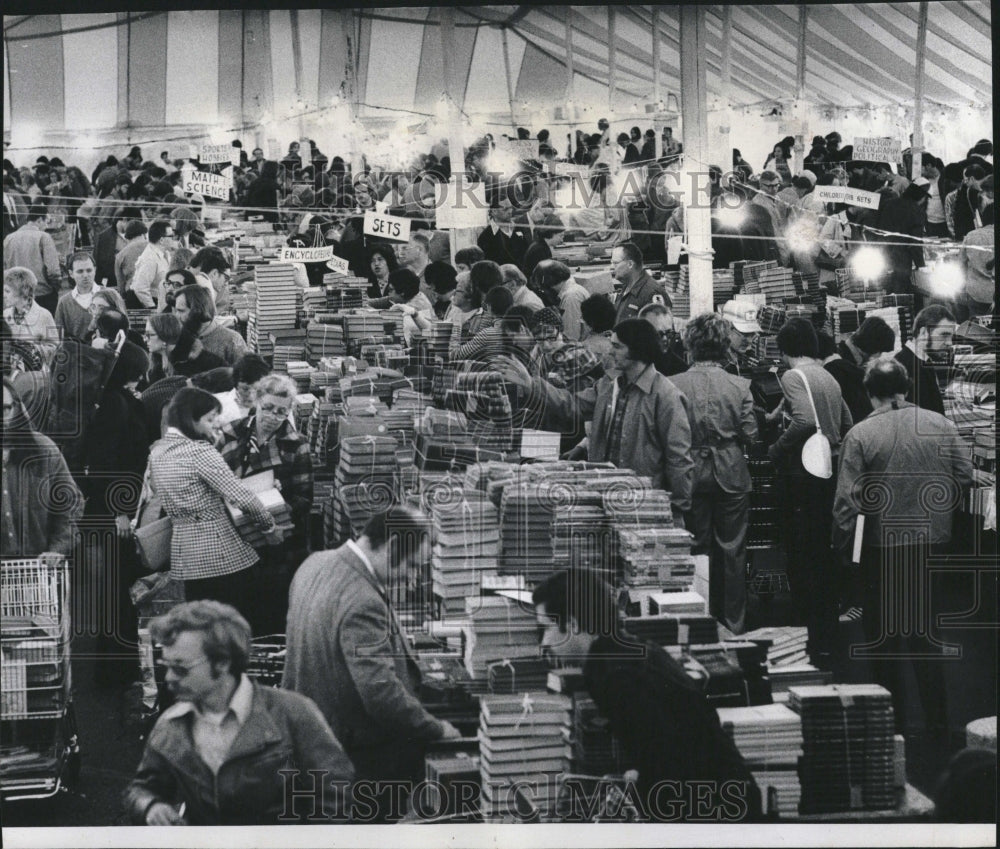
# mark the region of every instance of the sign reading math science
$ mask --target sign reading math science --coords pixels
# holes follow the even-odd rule
[[[856,137],[853,148],[853,160],[876,162],[884,162],[895,164],[901,161],[901,146],[898,141],[889,137]]]
[[[411,219],[387,214],[368,211],[364,217],[364,235],[377,236],[393,241],[408,242],[410,235]]]
[[[284,262],[301,262],[305,263],[318,262],[327,262],[334,258],[334,246],[330,245],[328,246],[302,248],[285,246],[280,249],[279,254],[280,260]]]
[[[878,209],[882,195],[875,193],[847,187],[837,186],[817,186],[814,190],[816,200],[824,202],[839,203],[870,209]]]
[[[205,197],[210,197],[225,201],[229,201],[232,182],[223,175],[200,171],[185,171],[183,179],[183,190],[188,193],[199,194]]]
[[[230,164],[233,159],[233,152],[235,149],[237,157],[239,154],[239,149],[234,148],[231,144],[209,144],[199,146],[198,157],[201,164],[219,164],[223,163]]]

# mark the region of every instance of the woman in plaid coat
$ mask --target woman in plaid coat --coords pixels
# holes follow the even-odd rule
[[[149,464],[150,486],[160,499],[173,524],[171,548],[171,577],[184,582],[186,600],[212,599],[233,605],[252,623],[256,616],[256,570],[250,571],[259,559],[255,550],[240,537],[226,509],[226,502],[232,503],[248,515],[273,543],[280,543],[281,537],[273,518],[253,492],[240,483],[213,445],[215,424],[221,405],[211,394],[197,388],[183,388],[175,395],[166,412],[166,434],[152,447]]]

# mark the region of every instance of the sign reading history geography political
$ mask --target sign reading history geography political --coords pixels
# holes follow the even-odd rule
[[[407,218],[369,211],[364,215],[364,235],[377,236],[393,241],[409,242],[411,220]]]
[[[859,161],[897,163],[901,161],[901,146],[898,141],[889,137],[855,137],[853,149],[853,159]]]
[[[815,199],[822,202],[841,203],[871,209],[878,209],[882,195],[877,193],[841,186],[817,186],[814,190]]]
[[[229,200],[232,183],[231,179],[227,179],[224,175],[201,171],[184,171],[183,182],[183,190],[188,193],[199,194],[205,197],[210,197],[225,201]]]

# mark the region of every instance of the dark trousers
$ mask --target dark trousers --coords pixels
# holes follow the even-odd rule
[[[945,546],[918,545],[862,548],[861,568],[864,591],[863,623],[866,645],[851,647],[852,656],[865,656],[870,660],[874,681],[892,692],[897,732],[902,732],[908,723],[913,726],[913,706],[906,704],[905,675],[907,664],[912,666],[927,729],[940,730],[947,728],[947,704],[943,662],[947,662],[941,646],[933,637],[932,629],[935,612],[935,586],[940,590],[940,575],[930,575],[927,565],[928,556],[945,553]]]
[[[712,488],[693,493],[691,510],[685,517],[687,529],[695,535],[693,554],[709,554],[710,570],[710,613],[725,624],[735,635],[745,631],[746,602],[746,540],[749,512],[749,493],[725,493],[715,483]]]
[[[824,479],[814,477],[803,471],[794,471],[783,475],[786,503],[785,518],[786,522],[785,533],[788,577],[793,600],[808,628],[807,652],[815,660],[822,655],[830,656],[834,648],[838,617],[838,585],[836,561],[831,546],[832,507],[836,488],[836,478]]]
[[[373,747],[347,749],[347,753],[355,767],[356,782],[372,782],[372,789],[364,794],[366,799],[374,798],[372,817],[364,816],[364,822],[377,823],[389,823],[398,821],[406,814],[411,790],[425,778],[424,758],[426,747],[425,743],[401,742]]]
[[[951,236],[946,223],[934,224],[928,222],[925,226],[925,236],[933,238],[939,238],[950,239]]]
[[[259,577],[258,564],[231,574],[202,579],[184,581],[184,593],[187,601],[202,600],[215,600],[235,607],[247,620],[251,627],[251,632],[254,637],[262,635],[258,614],[259,602]]]

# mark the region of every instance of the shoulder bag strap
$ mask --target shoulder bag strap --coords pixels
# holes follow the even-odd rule
[[[799,374],[804,383],[810,405],[814,418],[817,432],[822,434],[822,431],[817,411],[809,385],[804,372],[798,369],[792,369],[791,372]]]

